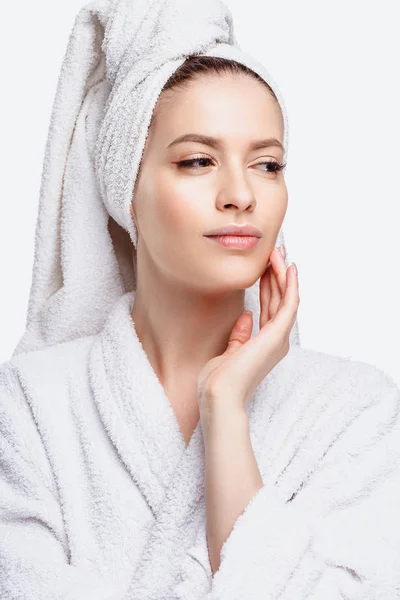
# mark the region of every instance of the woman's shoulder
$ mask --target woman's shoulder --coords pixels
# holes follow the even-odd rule
[[[277,366],[278,370],[276,377],[278,384],[286,388],[288,397],[294,394],[299,397],[303,394],[307,395],[312,403],[318,399],[323,404],[328,402],[345,405],[350,402],[354,409],[364,410],[374,404],[385,404],[396,412],[400,412],[400,389],[392,376],[379,367],[364,361],[354,359],[350,356],[343,356],[298,346],[292,346],[288,354]]]
[[[44,402],[52,394],[52,402],[58,393],[66,388],[69,381],[79,380],[79,373],[87,370],[87,358],[95,336],[91,335],[26,352],[14,356],[0,364],[0,409],[3,415],[10,410],[17,412],[21,411],[28,404],[32,402],[39,390]]]
[[[377,485],[389,472],[396,471],[400,475],[400,390],[393,378],[381,368],[360,360],[305,348],[296,347],[291,349],[283,361],[276,379],[271,379],[273,384],[269,391],[272,397],[275,393],[279,400],[270,435],[272,448],[285,449],[277,458],[277,477],[284,472],[286,483],[290,483],[291,477],[300,481],[303,474],[310,491],[315,490],[322,509],[341,495],[346,496],[349,490],[355,491],[358,485],[360,490]],[[302,492],[306,504],[311,499]]]
[[[23,352],[12,357],[0,364],[0,374],[10,373],[19,369],[29,369],[33,367],[42,367],[53,365],[60,363],[61,365],[67,362],[73,362],[87,352],[90,348],[96,336],[94,335],[87,335],[71,340],[62,342],[36,349]]]
[[[392,388],[397,386],[393,377],[384,370],[377,366],[370,363],[347,356],[333,354],[314,349],[297,346],[292,346],[288,355],[290,364],[288,364],[288,368],[295,368],[300,371],[303,370],[307,373],[307,377],[330,379],[337,377],[343,378],[349,382],[355,380],[360,383],[364,382],[368,383],[375,382],[375,385]]]

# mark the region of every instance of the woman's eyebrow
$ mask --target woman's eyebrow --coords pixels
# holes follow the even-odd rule
[[[187,141],[192,141],[208,145],[216,149],[222,148],[223,144],[221,139],[210,136],[200,134],[192,133],[187,133],[177,138],[170,143],[167,147],[168,148],[180,143]],[[282,144],[278,139],[274,138],[264,138],[266,139],[257,140],[250,144],[250,149],[257,149],[264,148],[272,146],[276,146],[284,151],[284,148]]]

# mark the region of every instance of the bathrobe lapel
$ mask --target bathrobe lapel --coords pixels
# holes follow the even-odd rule
[[[89,374],[91,385],[102,421],[118,453],[156,518],[163,503],[166,492],[171,484],[176,483],[181,464],[185,457],[187,448],[174,412],[137,336],[131,316],[134,296],[134,292],[128,292],[117,301],[109,315],[101,332],[96,337],[89,356]]]
[[[159,598],[170,592],[172,586],[177,582],[186,550],[194,545],[198,535],[204,535],[204,447],[201,423],[199,422],[187,447],[172,407],[158,379],[136,334],[131,315],[135,292],[128,292],[118,301],[109,315],[103,329],[94,341],[89,358],[89,377],[101,419],[118,453],[153,513],[155,520],[139,564],[135,569],[134,582],[127,598],[146,598],[147,590],[153,593],[156,585]],[[247,404],[253,447],[257,456],[260,449],[251,418],[255,401],[265,394],[260,385]],[[155,568],[163,577],[152,577],[151,572]]]

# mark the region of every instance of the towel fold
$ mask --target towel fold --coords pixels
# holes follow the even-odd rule
[[[233,59],[251,68],[267,82],[273,90],[281,108],[284,125],[284,162],[288,151],[288,122],[284,100],[274,80],[262,64],[241,50],[234,35],[232,14],[220,0],[96,0],[84,6],[77,14],[62,64],[52,111],[44,160],[35,237],[35,252],[25,331],[14,350],[13,355],[98,333],[114,303],[126,292],[136,288],[132,254],[136,249],[137,233],[130,209],[135,182],[155,105],[165,83],[189,55],[198,54]],[[259,322],[258,281],[245,291],[253,306],[255,332]],[[291,344],[300,344],[297,320],[290,334]],[[285,243],[282,229],[276,243]]]
[[[370,365],[293,346],[257,388],[246,406],[253,449],[264,483],[236,521],[221,550],[220,569],[212,576],[207,547],[204,489],[204,441],[198,425],[187,448],[174,411],[142,347],[131,318],[134,292],[129,292],[116,302],[100,333],[17,356],[0,367],[0,597],[5,600],[90,600],[249,600],[259,599],[306,600],[346,597],[350,600],[397,600],[400,581],[400,391],[389,377]]]

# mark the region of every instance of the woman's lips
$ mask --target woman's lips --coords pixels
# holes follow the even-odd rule
[[[235,248],[246,249],[251,248],[256,245],[260,238],[252,236],[248,236],[240,235],[242,236],[224,235],[220,235],[216,236],[204,236],[209,239],[218,243],[225,247],[231,248]]]

